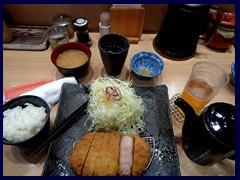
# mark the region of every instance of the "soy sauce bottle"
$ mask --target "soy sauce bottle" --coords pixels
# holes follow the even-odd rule
[[[77,36],[77,38],[78,42],[82,43],[90,47],[92,45],[92,41],[89,35],[88,26],[88,20],[85,18],[77,18],[74,22],[75,29]]]

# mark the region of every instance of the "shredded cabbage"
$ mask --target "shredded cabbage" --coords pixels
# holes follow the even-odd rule
[[[105,77],[100,77],[93,82],[90,87],[89,101],[87,110],[88,118],[91,122],[90,130],[97,131],[117,131],[121,134],[129,133],[135,135],[141,133],[144,129],[145,124],[143,121],[143,115],[146,110],[145,105],[141,97],[136,95],[134,88],[131,87],[132,83],[127,81],[122,81],[118,79],[111,77],[103,76]],[[106,99],[109,101],[106,101],[105,89],[109,86],[116,86],[121,92],[122,98],[117,101]]]

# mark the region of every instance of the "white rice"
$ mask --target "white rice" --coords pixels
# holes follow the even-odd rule
[[[46,109],[43,107],[35,107],[33,104],[29,103],[25,103],[26,108],[25,106],[23,109],[20,105],[12,109],[8,109],[2,113],[4,117],[3,120],[3,137],[7,140],[14,143],[19,142],[21,142],[30,138],[36,134],[42,128],[45,123],[47,119],[46,117],[47,115],[45,111]]]

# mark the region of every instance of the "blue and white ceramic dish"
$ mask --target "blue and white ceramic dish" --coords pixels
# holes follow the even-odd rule
[[[231,69],[232,74],[234,77],[235,79],[235,60],[232,64]]]
[[[235,61],[233,61],[231,67],[231,72],[232,74],[231,79],[234,85],[235,85]]]
[[[164,68],[164,63],[155,53],[151,52],[142,51],[138,53],[137,53],[131,58],[130,62],[130,66],[133,74],[139,78],[139,79],[148,80],[153,78],[159,75],[163,72]]]

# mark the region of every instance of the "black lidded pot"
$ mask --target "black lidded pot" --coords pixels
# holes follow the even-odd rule
[[[153,44],[155,50],[161,55],[170,59],[180,60],[184,59],[188,59],[194,56],[199,38],[199,35],[203,34],[207,25],[208,20],[209,12],[211,5],[209,4],[168,4],[168,9],[162,25],[159,32],[155,38]]]
[[[185,120],[183,125],[182,134],[182,144],[184,151],[189,158],[194,162],[201,165],[205,166],[209,166],[214,164],[224,159],[229,158],[234,158],[235,152],[235,107],[232,105],[227,103],[219,102],[214,103],[205,108],[204,112],[200,116],[196,116],[193,108],[182,99],[178,98],[174,103],[178,106],[184,111],[185,115]]]

